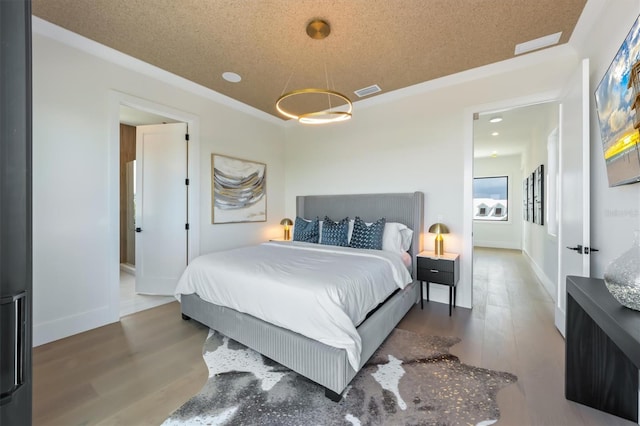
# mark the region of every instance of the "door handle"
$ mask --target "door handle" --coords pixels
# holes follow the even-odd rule
[[[581,254],[589,254],[593,252],[598,252],[599,250],[594,248],[586,247],[581,246],[583,245],[578,245],[575,247],[571,247],[567,246],[568,249],[576,251]]]
[[[9,309],[9,317],[12,319],[13,333],[7,337],[3,335],[4,340],[0,342],[3,350],[8,350],[8,357],[12,358],[7,364],[12,367],[10,372],[6,372],[13,375],[13,380],[8,380],[2,384],[3,388],[0,388],[0,406],[4,405],[10,402],[17,391],[24,383],[24,379],[27,353],[25,336],[26,322],[26,290],[21,293],[13,296],[0,297],[0,305],[6,306],[1,310]]]
[[[136,227],[135,230],[135,232],[139,232],[138,233],[142,232],[142,228],[138,227]]]

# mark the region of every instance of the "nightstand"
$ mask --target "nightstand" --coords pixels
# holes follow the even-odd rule
[[[449,286],[449,317],[452,313],[452,307],[455,307],[456,295],[456,287],[459,277],[459,254],[448,253],[438,256],[433,251],[423,251],[417,255],[417,280],[420,281],[421,299],[421,310],[423,307],[423,282],[426,282],[427,300],[429,302],[429,291],[430,283],[440,284]]]

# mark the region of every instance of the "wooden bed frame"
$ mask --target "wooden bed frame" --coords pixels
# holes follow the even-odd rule
[[[357,372],[349,363],[345,350],[329,346],[283,328],[268,323],[249,315],[204,301],[195,294],[181,295],[181,306],[183,319],[193,319],[247,346],[325,387],[325,395],[335,401],[340,399],[342,393]],[[424,228],[424,194],[420,192],[410,193],[339,195],[297,196],[297,216],[311,218],[328,216],[335,220],[342,218],[360,216],[365,222],[372,222],[384,216],[388,222],[400,222],[414,230],[411,249],[413,282],[390,298],[356,328],[362,339],[361,361],[358,370],[364,365],[408,311],[419,299],[419,283],[415,281],[417,268],[417,254],[422,250],[421,238]]]

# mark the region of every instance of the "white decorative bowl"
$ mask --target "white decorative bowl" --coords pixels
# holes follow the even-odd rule
[[[604,278],[607,289],[617,301],[626,307],[635,310],[640,311],[640,231],[635,231],[634,245],[627,251],[608,265],[605,271]]]

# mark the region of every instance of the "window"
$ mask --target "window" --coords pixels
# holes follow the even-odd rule
[[[474,206],[474,220],[491,221],[508,221],[508,176],[498,176],[496,177],[488,177],[474,178],[473,192]]]

